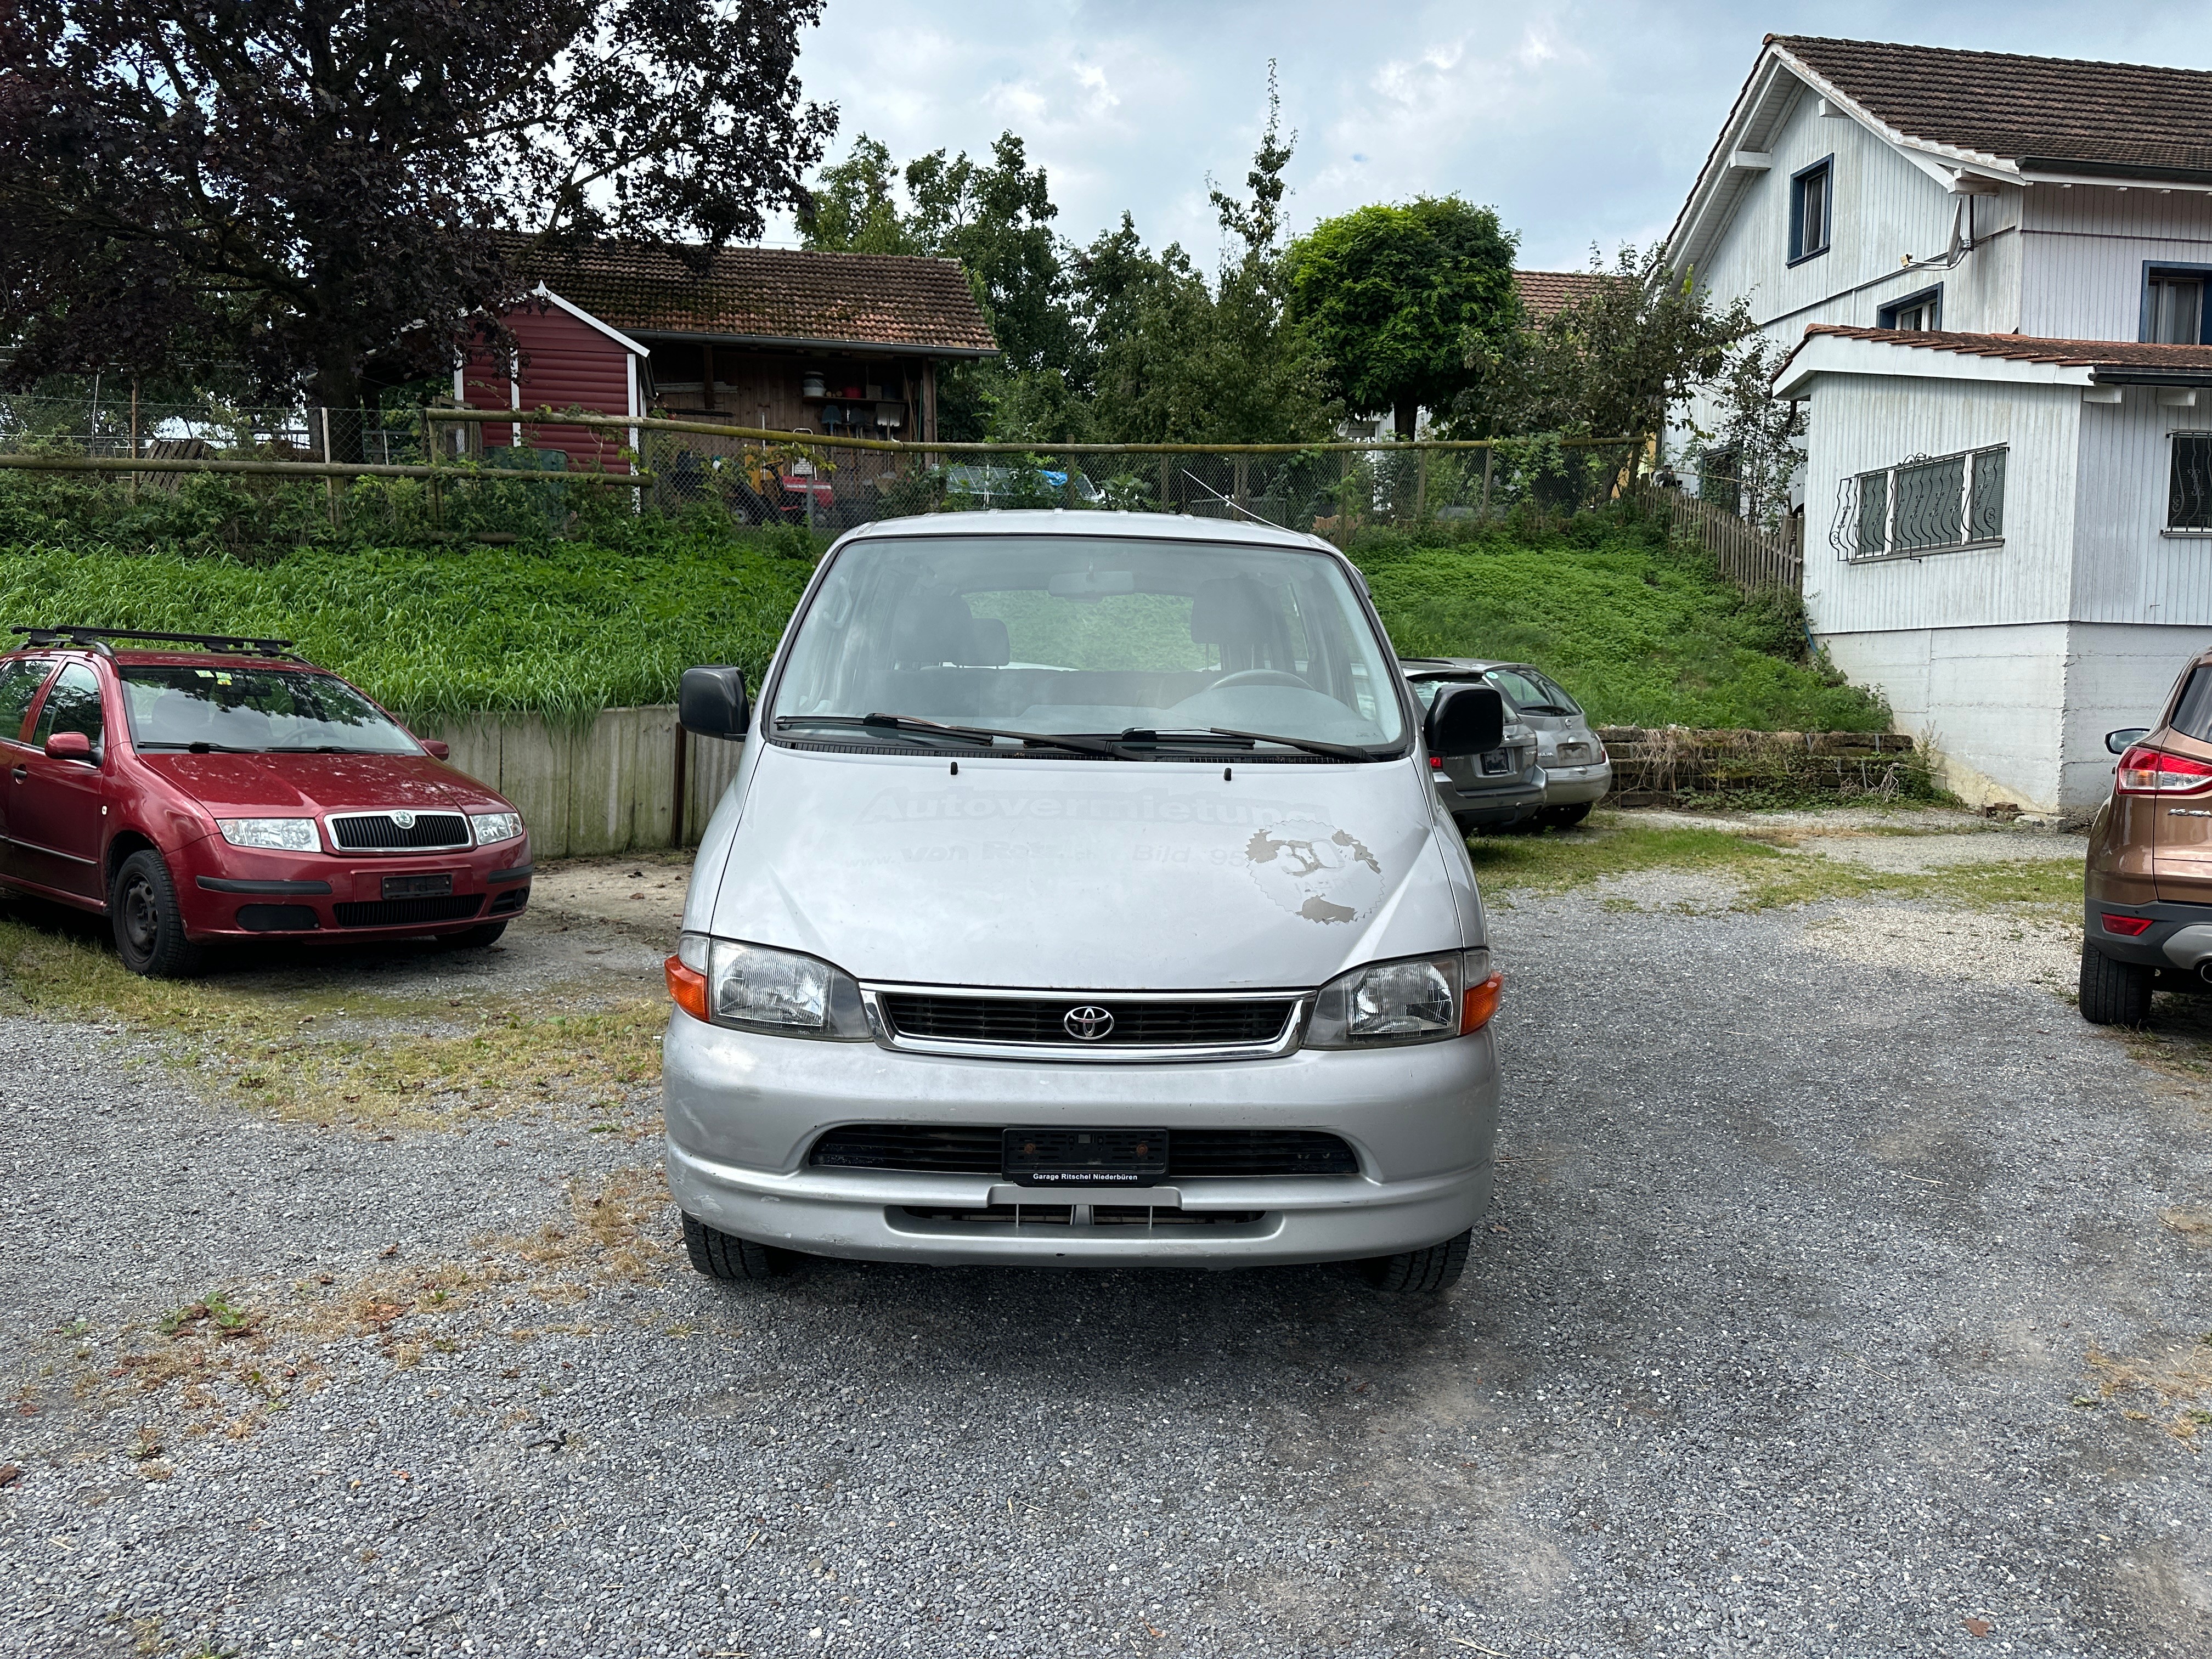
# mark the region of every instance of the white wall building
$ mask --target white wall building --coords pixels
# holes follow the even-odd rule
[[[1791,37],[1770,37],[1670,237],[1670,256],[1723,302],[1744,296],[1765,331],[1793,349],[1776,390],[1808,404],[1808,463],[1802,483],[1807,602],[1815,634],[1851,678],[1887,694],[1900,721],[1942,756],[1949,784],[1968,798],[2075,814],[2094,807],[2110,786],[2104,731],[2149,720],[2182,663],[2212,635],[2212,73]]]

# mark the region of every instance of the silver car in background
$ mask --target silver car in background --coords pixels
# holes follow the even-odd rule
[[[1427,710],[1447,685],[1490,685],[1504,696],[1507,718],[1500,747],[1481,754],[1450,758],[1431,757],[1431,775],[1440,800],[1463,836],[1482,830],[1508,829],[1534,823],[1547,808],[1547,779],[1540,763],[1539,733],[1514,713],[1512,696],[1493,683],[1480,668],[1453,659],[1401,659],[1400,664],[1418,702]]]
[[[1425,672],[1447,668],[1476,673],[1504,695],[1508,708],[1509,732],[1523,726],[1534,734],[1543,782],[1541,805],[1522,821],[1523,827],[1566,829],[1580,824],[1612,787],[1612,769],[1605,746],[1577,701],[1553,680],[1529,664],[1468,659],[1425,659],[1417,665]],[[1405,664],[1410,678],[1417,665]]]

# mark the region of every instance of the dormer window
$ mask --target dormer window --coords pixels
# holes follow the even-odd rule
[[[2207,333],[2206,279],[2212,272],[2202,266],[2166,267],[2146,265],[2142,337],[2147,342],[2176,343],[2212,343],[2212,333]]]
[[[1792,175],[1790,184],[1789,258],[1792,264],[1827,252],[1830,245],[1833,157],[1830,156]]]
[[[1878,307],[1878,323],[1883,328],[1919,331],[1940,331],[1942,289],[1940,284]]]

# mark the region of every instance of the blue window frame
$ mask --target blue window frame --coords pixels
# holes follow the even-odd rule
[[[1832,216],[1833,155],[1790,175],[1789,259],[1792,264],[1828,252]]]
[[[2138,338],[2145,342],[2212,344],[2212,264],[2144,261]]]
[[[1878,325],[1886,328],[1933,331],[1941,330],[1942,285],[1939,283],[1881,305],[1877,310]]]

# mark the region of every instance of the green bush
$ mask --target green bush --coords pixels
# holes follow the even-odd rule
[[[1822,663],[1808,661],[1802,601],[1794,593],[1747,597],[1713,574],[1701,554],[1671,544],[1655,524],[1609,514],[1589,514],[1548,528],[1532,515],[1480,532],[1449,524],[1357,532],[1346,550],[1368,575],[1377,606],[1401,654],[1486,658],[1531,662],[1565,686],[1601,724],[1771,730],[1882,731],[1889,728],[1892,714],[1880,698],[1845,684]]]

